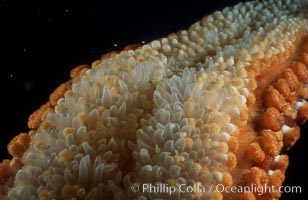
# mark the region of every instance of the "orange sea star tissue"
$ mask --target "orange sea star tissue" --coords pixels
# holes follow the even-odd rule
[[[71,75],[72,79],[58,87],[50,96],[50,100],[31,115],[28,124],[31,131],[17,135],[8,146],[9,153],[13,156],[12,160],[3,160],[0,166],[0,198],[10,200],[65,199],[230,199],[277,199],[282,194],[277,190],[283,183],[288,162],[288,156],[282,154],[282,150],[289,150],[300,136],[299,124],[305,123],[308,118],[308,37],[307,1],[278,1],[253,1],[239,4],[214,13],[193,24],[189,29],[177,32],[139,47],[131,46],[118,53],[113,52],[105,55],[90,66],[82,65],[72,70]],[[266,186],[271,188],[261,193],[258,189]]]

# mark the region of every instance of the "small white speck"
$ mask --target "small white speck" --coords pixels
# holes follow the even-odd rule
[[[23,52],[26,52],[26,48],[23,48]]]
[[[289,132],[291,128],[289,126],[285,125],[283,125],[281,129],[282,133],[288,133]]]
[[[280,160],[281,156],[282,155],[277,155],[276,157],[275,155],[274,161],[277,162]]]
[[[306,101],[304,100],[300,101],[297,101],[295,105],[296,110],[298,110],[304,105]]]
[[[269,170],[268,172],[269,176],[271,176],[275,173],[274,172],[273,170]]]
[[[66,9],[65,12],[67,13],[71,10],[68,9]]]
[[[9,76],[10,78],[14,78],[12,77],[15,75],[11,74]]]
[[[142,44],[145,44],[145,41],[141,41]]]
[[[119,45],[115,43],[114,42],[113,46],[116,47]]]

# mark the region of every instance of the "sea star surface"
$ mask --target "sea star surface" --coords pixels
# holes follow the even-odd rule
[[[50,99],[29,117],[29,132],[20,134],[11,141],[8,148],[13,160],[3,160],[0,166],[0,197],[11,200],[62,199],[255,199],[278,199],[281,194],[279,189],[283,182],[288,163],[288,156],[283,154],[281,150],[287,150],[294,145],[300,133],[298,124],[305,123],[308,117],[308,38],[307,1],[278,1],[253,1],[239,4],[214,13],[193,24],[190,28],[151,42],[142,46],[132,45],[117,53],[113,52],[105,55],[90,66],[81,65],[71,71],[72,79],[61,85],[50,95]],[[266,186],[271,187],[266,191],[257,190]]]

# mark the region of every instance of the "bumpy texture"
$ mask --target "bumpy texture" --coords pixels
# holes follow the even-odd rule
[[[139,47],[131,46],[118,53],[113,52],[104,56],[90,66],[83,65],[71,71],[71,80],[63,84],[50,96],[50,100],[30,116],[28,125],[31,130],[27,133],[21,133],[10,142],[8,149],[13,159],[3,161],[0,165],[0,188],[1,198],[15,200],[58,199],[246,199],[276,199],[280,197],[280,193],[276,191],[268,191],[261,195],[251,191],[230,193],[217,191],[168,192],[135,192],[131,190],[131,184],[164,184],[168,186],[183,184],[189,186],[201,185],[207,188],[221,184],[225,186],[248,186],[253,184],[257,187],[267,185],[277,188],[283,184],[285,171],[288,165],[288,156],[280,154],[283,149],[289,149],[300,136],[298,124],[305,123],[308,117],[308,105],[306,101],[308,97],[308,38],[307,3],[303,1],[279,1],[256,1],[239,4],[208,16],[193,25],[188,29]]]

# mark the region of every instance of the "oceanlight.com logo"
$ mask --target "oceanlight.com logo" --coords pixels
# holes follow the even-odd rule
[[[144,193],[149,193],[166,194],[171,195],[177,191],[181,193],[209,193],[214,192],[235,193],[239,193],[250,192],[254,193],[258,195],[262,195],[266,193],[280,192],[281,193],[302,193],[302,189],[301,186],[282,186],[278,188],[266,184],[261,186],[257,186],[256,184],[252,184],[247,186],[225,186],[222,184],[204,186],[198,183],[192,185],[180,184],[174,185],[170,185],[166,183],[146,183],[140,184],[136,183],[132,184],[130,188],[132,192],[137,193],[137,192]]]

